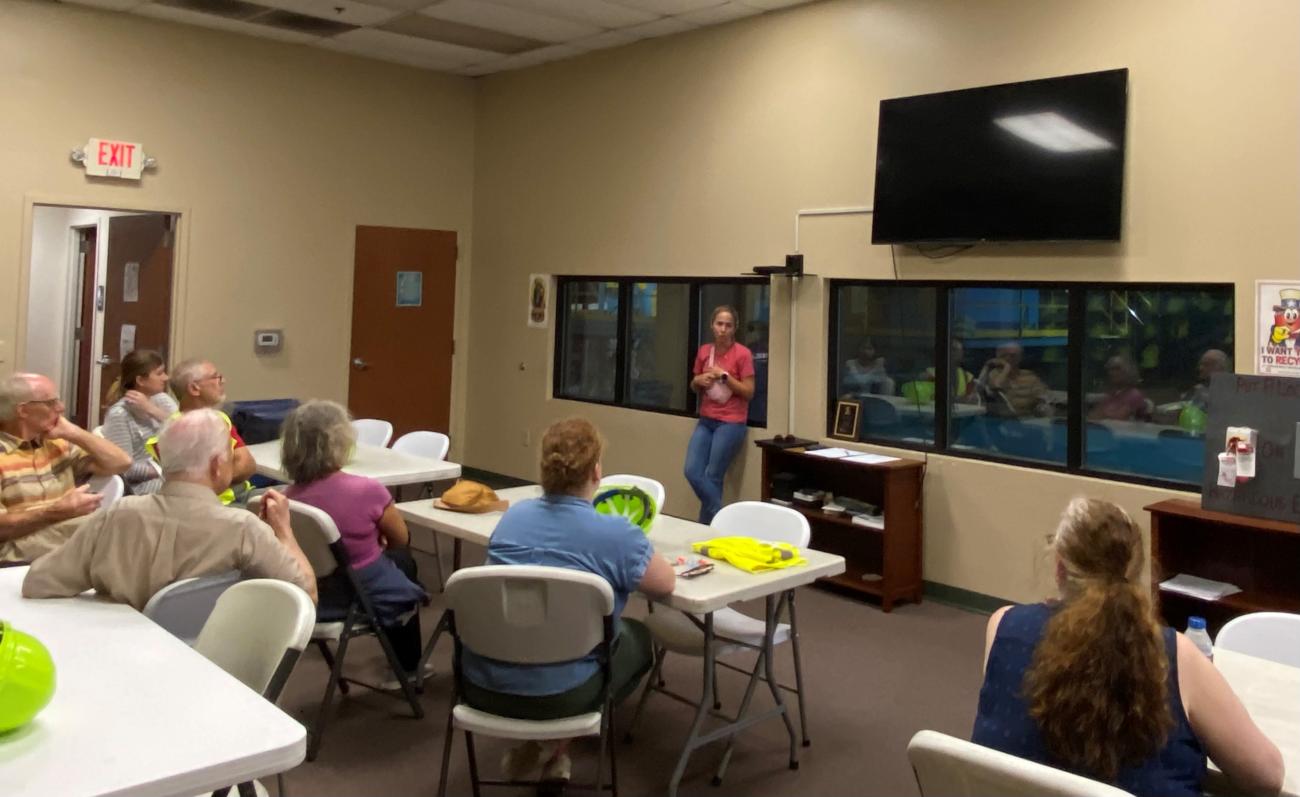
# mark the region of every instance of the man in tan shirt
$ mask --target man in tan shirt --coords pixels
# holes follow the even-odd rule
[[[287,498],[272,490],[263,498],[264,520],[245,510],[223,507],[216,495],[231,483],[231,454],[228,425],[214,410],[195,410],[171,420],[161,432],[160,445],[165,482],[158,494],[123,498],[111,507],[90,517],[62,547],[34,562],[25,578],[22,593],[29,598],[70,597],[93,587],[101,596],[141,609],[155,592],[180,579],[237,570],[246,577],[276,578],[296,584],[317,600],[316,576],[291,531]]]
[[[0,561],[31,561],[62,545],[85,519],[99,507],[101,497],[75,482],[88,476],[123,473],[131,463],[130,456],[105,439],[90,434],[62,416],[64,405],[53,382],[40,374],[20,373],[0,379]]]

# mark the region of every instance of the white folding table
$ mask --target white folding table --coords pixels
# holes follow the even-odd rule
[[[342,470],[347,473],[372,478],[389,487],[432,482],[457,478],[461,475],[461,466],[455,463],[411,455],[388,448],[358,444],[350,460]],[[248,446],[248,450],[255,460],[257,474],[282,481],[291,481],[281,465],[280,440],[275,440]]]
[[[1263,733],[1277,745],[1282,755],[1286,771],[1281,797],[1300,797],[1300,669],[1279,663],[1220,648],[1214,648],[1214,664],[1231,686]],[[1221,774],[1212,761],[1210,767],[1213,775]],[[1222,789],[1215,789],[1215,793],[1224,793]]]
[[[0,617],[41,641],[49,650],[56,668],[57,688],[49,705],[29,724],[0,738],[0,790],[8,797],[106,797],[112,795],[139,797],[190,796],[289,770],[305,760],[306,733],[303,725],[128,605],[101,601],[90,594],[68,599],[24,599],[19,596],[26,567],[0,569]]]
[[[752,575],[721,561],[712,572],[696,579],[678,579],[673,593],[661,602],[670,608],[704,616],[700,623],[705,637],[702,697],[685,744],[669,783],[668,794],[674,796],[692,751],[721,738],[730,740],[715,776],[719,781],[725,771],[737,734],[746,727],[779,716],[784,722],[789,736],[789,764],[792,769],[798,766],[796,733],[773,673],[773,636],[783,604],[788,607],[793,621],[793,591],[820,578],[840,574],[846,569],[843,557],[814,550],[803,550],[808,564]],[[757,674],[752,679],[737,717],[718,728],[703,732],[704,719],[711,713],[715,667],[713,613],[735,602],[765,598],[766,633],[762,650],[764,676],[776,705],[764,712],[750,712],[748,703]],[[396,505],[408,524],[447,534],[454,539],[454,564],[459,567],[461,542],[466,541],[486,546],[503,513],[465,514],[438,509],[428,500],[402,502]],[[691,553],[691,543],[717,536],[716,530],[698,523],[662,514],[656,521],[649,535],[657,552],[672,560],[679,555]],[[539,485],[499,490],[498,496],[513,503],[542,495]],[[424,655],[428,656],[436,639],[436,631]]]

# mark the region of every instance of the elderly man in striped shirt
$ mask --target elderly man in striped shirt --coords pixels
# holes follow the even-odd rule
[[[19,373],[0,379],[0,562],[31,561],[63,544],[87,516],[99,507],[100,497],[75,482],[91,475],[121,474],[132,464],[130,456],[108,441],[77,426],[62,415],[64,405],[52,380],[40,374]]]

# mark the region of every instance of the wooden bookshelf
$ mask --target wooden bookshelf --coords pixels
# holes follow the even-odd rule
[[[1161,612],[1166,622],[1176,629],[1184,628],[1189,615],[1205,616],[1212,635],[1229,620],[1242,614],[1261,611],[1300,612],[1300,525],[1205,510],[1195,500],[1171,499],[1144,507],[1151,514],[1151,551],[1153,579]],[[1158,587],[1160,582],[1181,573],[1231,583],[1243,591],[1211,602]]]
[[[881,526],[855,524],[848,515],[839,515],[796,504],[792,507],[809,519],[812,535],[811,547],[845,557],[846,573],[821,580],[817,584],[880,600],[882,609],[888,613],[899,599],[919,603],[922,598],[922,527],[921,488],[925,466],[920,461],[904,460],[872,464],[848,462],[809,455],[801,449],[786,449],[767,440],[756,442],[763,452],[762,499],[772,500],[773,477],[779,473],[792,473],[798,478],[798,487],[828,491],[835,495],[853,498],[882,507]]]

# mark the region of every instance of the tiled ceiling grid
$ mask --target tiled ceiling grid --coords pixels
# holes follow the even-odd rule
[[[365,0],[255,0],[65,0],[73,3],[319,47],[438,71],[473,76],[526,67],[654,37],[669,35],[804,3],[811,0]]]

